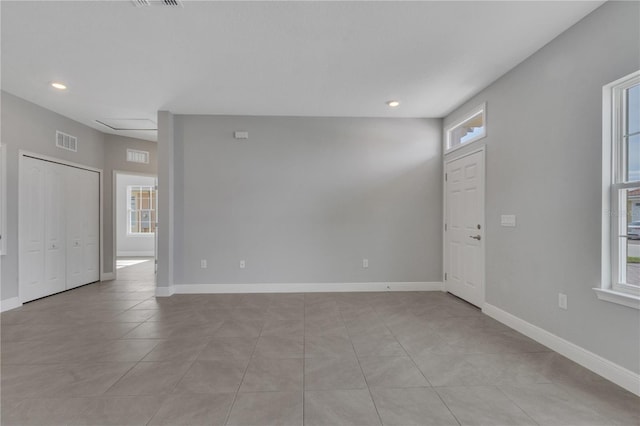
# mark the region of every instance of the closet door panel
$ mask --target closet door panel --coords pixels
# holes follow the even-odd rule
[[[100,237],[99,233],[100,225],[100,213],[99,208],[100,204],[99,195],[99,175],[97,172],[85,171],[83,180],[85,200],[83,238],[84,242],[83,264],[84,268],[84,279],[85,283],[99,281],[100,277],[99,268],[99,260],[100,250],[99,245]]]
[[[23,303],[50,294],[45,285],[45,230],[44,211],[45,199],[44,184],[46,163],[29,158],[23,157],[20,164],[19,189],[19,278],[20,298]]]
[[[67,243],[66,258],[67,281],[66,286],[67,289],[76,287],[85,283],[83,273],[83,213],[84,203],[82,189],[82,170],[72,167],[66,167],[65,174],[65,186],[66,194],[65,198],[66,212]]]
[[[99,280],[99,174],[91,171],[68,167],[66,188],[67,224],[67,269],[68,273],[67,284],[68,289],[73,288]]]
[[[45,202],[44,209],[45,233],[45,279],[47,287],[52,291],[48,294],[59,292],[65,290],[66,286],[66,273],[65,254],[66,250],[65,219],[65,193],[64,189],[65,179],[65,167],[54,163],[47,163],[45,177]]]

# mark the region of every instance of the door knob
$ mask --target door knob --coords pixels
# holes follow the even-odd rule
[[[481,240],[481,236],[479,235],[475,235],[477,236],[470,236],[470,238],[477,240]]]

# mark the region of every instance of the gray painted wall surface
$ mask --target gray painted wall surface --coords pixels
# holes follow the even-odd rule
[[[123,171],[156,175],[158,166],[157,161],[157,143],[149,141],[108,134],[104,134],[104,173],[105,178],[103,187],[104,199],[104,266],[105,272],[113,272],[115,258],[113,258],[114,246],[113,238],[114,233],[113,200],[113,171]],[[135,149],[149,152],[149,164],[132,163],[126,161],[126,149]]]
[[[494,83],[445,119],[445,126],[457,120],[467,110],[487,100],[488,119],[487,156],[486,228],[487,257],[486,282],[487,302],[635,372],[640,372],[640,311],[600,300],[592,289],[600,285],[601,217],[602,86],[640,68],[640,2],[611,2],[604,5]],[[517,228],[500,227],[500,214],[517,214]],[[568,294],[568,311],[558,309],[558,292]]]
[[[112,272],[113,256],[112,195],[111,191],[113,170],[120,170],[155,174],[157,169],[156,153],[157,143],[105,134],[27,101],[5,92],[1,92],[1,118],[2,126],[1,131],[2,143],[7,145],[7,245],[8,255],[0,257],[2,277],[0,291],[0,299],[4,300],[18,296],[18,151],[23,150],[103,170],[103,212],[104,217],[103,242],[104,272]],[[56,129],[78,137],[78,153],[55,148],[55,133]],[[128,147],[150,151],[150,165],[140,165],[126,162],[126,151]]]
[[[182,193],[182,186],[174,186],[174,171],[178,164],[182,163],[176,155],[176,147],[174,135],[174,116],[168,111],[158,111],[158,214],[158,228],[157,265],[156,288],[169,287],[173,285],[175,275],[174,268],[175,260],[174,253],[179,253],[180,249],[176,250],[174,240],[174,230],[182,217],[175,214],[181,205],[176,207],[175,192]]]
[[[103,137],[102,133],[5,92],[1,92],[1,99],[1,131],[2,143],[7,145],[7,255],[0,258],[2,263],[1,300],[18,297],[18,154],[20,149],[96,168],[103,168]],[[55,143],[55,133],[56,129],[78,137],[78,153],[56,148]]]
[[[176,204],[176,227],[176,251],[185,257],[175,265],[176,284],[252,283],[395,282],[441,281],[441,198],[442,194],[441,159],[441,119],[380,119],[190,116],[176,115],[175,120],[176,168],[176,191],[184,199]],[[233,135],[236,130],[249,131],[249,140],[234,140]],[[200,259],[208,259],[208,269],[200,269]],[[369,269],[362,269],[362,258],[369,258]],[[246,270],[239,269],[240,259],[246,260]]]

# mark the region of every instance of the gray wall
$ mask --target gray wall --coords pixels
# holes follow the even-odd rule
[[[441,166],[441,119],[377,119],[199,116],[176,115],[175,120],[176,168],[175,180],[180,198],[176,198],[176,235],[175,280],[176,284],[251,283],[396,282],[441,281],[441,203],[442,189]],[[234,140],[233,133],[237,130],[249,131],[249,140]],[[208,259],[208,269],[200,269],[200,259]],[[369,258],[369,269],[362,269],[362,258]],[[246,270],[239,269],[240,259],[246,259]]]
[[[5,92],[1,92],[1,131],[2,143],[7,145],[7,231],[7,255],[0,257],[2,263],[1,298],[3,300],[18,296],[18,151],[24,150],[96,168],[103,168],[103,137],[102,133]],[[56,148],[55,143],[55,133],[56,129],[78,137],[78,153]]]
[[[112,195],[111,191],[113,170],[155,174],[157,169],[156,155],[157,143],[104,134],[98,131],[3,91],[1,95],[1,133],[2,143],[7,145],[7,255],[0,257],[2,277],[0,291],[0,299],[4,300],[18,296],[18,151],[23,150],[103,170],[103,202],[104,228],[103,255],[105,272],[112,272],[113,256]],[[78,137],[78,153],[60,149],[55,146],[55,133],[56,129]],[[151,152],[149,165],[140,165],[126,162],[126,148],[144,149]]]
[[[113,256],[114,250],[114,235],[113,198],[113,181],[114,171],[122,171],[156,175],[158,170],[157,161],[157,143],[149,141],[108,134],[104,134],[104,183],[103,187],[104,207],[104,268],[105,272],[113,272],[115,259]],[[126,161],[126,149],[135,149],[149,152],[149,164],[130,163]]]
[[[598,300],[592,288],[600,285],[601,217],[602,86],[640,68],[640,4],[636,2],[611,2],[604,5],[501,78],[446,118],[445,125],[454,121],[467,109],[486,101],[488,113],[486,210],[487,224],[486,240],[487,244],[486,294],[487,302],[635,372],[640,372],[640,311]],[[518,228],[504,228],[499,226],[500,214],[517,214]],[[568,311],[558,309],[558,292],[568,294]]]
[[[134,185],[155,186],[156,177],[136,175],[130,175],[118,173],[116,179],[116,219],[115,223],[117,238],[117,256],[153,256],[155,249],[155,234],[149,234],[127,235],[127,213],[129,205],[129,200],[127,197],[127,187]]]

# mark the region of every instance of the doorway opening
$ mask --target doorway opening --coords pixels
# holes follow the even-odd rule
[[[157,179],[156,175],[118,171],[114,171],[113,185],[114,231],[114,271],[116,280],[125,270],[128,276],[133,271],[139,271],[144,274],[155,273],[157,269],[157,236],[156,232],[157,222]]]

